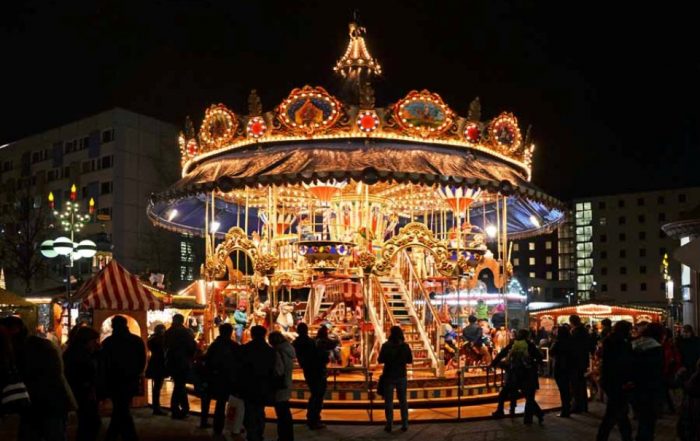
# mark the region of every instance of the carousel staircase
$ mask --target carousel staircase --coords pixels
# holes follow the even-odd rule
[[[423,338],[416,324],[418,319],[412,316],[412,311],[406,303],[407,297],[403,291],[403,285],[395,279],[391,278],[378,278],[382,288],[383,294],[386,299],[396,324],[402,328],[407,343],[411,348],[413,355],[413,365],[407,370],[414,371],[435,371]]]

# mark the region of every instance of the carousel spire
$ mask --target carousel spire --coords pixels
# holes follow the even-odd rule
[[[349,24],[349,35],[350,39],[346,50],[344,54],[337,62],[334,68],[335,72],[347,78],[353,78],[358,77],[363,73],[377,76],[381,75],[381,67],[377,59],[372,56],[367,48],[364,37],[366,29],[354,21]]]

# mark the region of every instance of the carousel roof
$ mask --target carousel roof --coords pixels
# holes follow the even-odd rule
[[[472,101],[467,116],[459,116],[435,93],[426,90],[409,92],[404,98],[386,106],[375,106],[370,78],[382,74],[379,62],[369,52],[364,36],[365,29],[351,23],[348,47],[334,68],[350,85],[357,98],[341,100],[320,87],[307,86],[294,90],[275,109],[264,111],[255,91],[251,93],[247,115],[235,112],[221,103],[207,108],[198,134],[189,120],[179,138],[182,161],[182,178],[165,191],[154,195],[147,213],[155,223],[177,231],[199,234],[203,226],[204,201],[201,195],[212,192],[223,193],[265,185],[290,185],[322,180],[353,180],[366,183],[421,184],[425,186],[458,186],[482,189],[493,194],[512,196],[512,225],[508,228],[512,237],[525,236],[555,227],[564,218],[560,202],[546,194],[530,182],[534,145],[527,134],[523,136],[516,117],[505,111],[488,120],[482,120],[479,99]],[[217,201],[217,208],[228,210],[226,201]],[[177,219],[170,218],[175,209],[178,214]],[[529,222],[533,214],[540,220]]]

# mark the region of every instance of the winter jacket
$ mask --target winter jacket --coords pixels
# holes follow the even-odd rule
[[[549,349],[553,359],[553,371],[555,376],[567,375],[570,372],[572,363],[572,350],[571,341],[568,339],[556,339],[551,348]]]
[[[314,341],[307,335],[300,335],[293,341],[293,346],[298,362],[304,373],[304,375],[307,380],[321,376],[325,368],[328,358],[325,352],[325,364],[323,360],[323,353],[318,350]]]
[[[284,376],[284,387],[275,391],[275,402],[289,401],[291,398],[293,361],[295,357],[295,352],[293,347],[289,342],[285,341],[274,348],[276,353],[275,372],[275,376]]]
[[[97,397],[99,358],[97,353],[89,353],[85,348],[73,348],[69,346],[63,354],[63,358],[65,370],[65,376],[78,403],[82,403],[86,401],[96,401]]]
[[[663,388],[663,382],[664,354],[662,345],[654,339],[649,337],[642,337],[632,341],[633,359],[632,373],[635,391],[646,391],[657,395]]]
[[[482,340],[483,336],[483,330],[478,324],[474,323],[467,326],[463,329],[462,335],[465,342],[470,342],[476,344],[480,344]]]
[[[147,345],[150,355],[146,372],[146,377],[152,379],[168,377],[165,366],[165,335],[153,335],[148,341]]]
[[[102,344],[102,354],[104,362],[106,391],[109,397],[119,395],[136,396],[139,391],[141,375],[144,371],[146,363],[146,349],[142,339],[126,330],[121,331],[115,330],[111,336],[106,338]]]
[[[246,325],[247,321],[247,315],[244,311],[236,310],[233,316],[235,324],[234,327],[237,329],[243,328]]]
[[[197,349],[193,332],[182,325],[173,325],[165,332],[165,362],[168,373],[174,376],[186,376],[191,373],[193,359]]]
[[[571,342],[572,365],[571,368],[575,370],[580,370],[584,371],[588,369],[590,356],[594,350],[594,344],[592,338],[583,326],[577,326],[572,329],[570,338]]]
[[[692,336],[693,337],[685,338],[681,337],[678,341],[678,349],[680,354],[683,367],[687,370],[689,374],[695,372],[697,363],[700,358],[700,337]]]
[[[231,394],[237,395],[240,391],[241,352],[241,348],[238,344],[227,337],[218,336],[210,346],[207,351],[205,357],[206,373],[208,388],[211,396],[216,397],[227,397]]]
[[[628,339],[614,333],[612,333],[603,340],[601,355],[601,385],[604,391],[609,394],[617,393],[621,393],[624,385],[632,380],[632,375],[631,371],[633,363],[632,347]]]
[[[541,352],[534,343],[527,341],[526,343],[530,366],[526,371],[514,372],[511,363],[506,363],[506,372],[507,382],[513,382],[513,386],[525,390],[535,390],[539,389],[538,366],[542,363],[543,357]],[[490,366],[498,366],[506,357],[510,357],[512,349],[523,344],[523,340],[516,340],[511,342],[496,355]]]
[[[388,380],[395,380],[407,377],[406,365],[413,363],[412,353],[408,344],[404,342],[398,343],[387,341],[382,345],[378,359],[378,363],[384,363],[382,375]]]
[[[273,380],[276,361],[276,351],[263,340],[252,340],[241,347],[242,371],[241,375],[242,395],[245,400],[260,404],[274,402]]]

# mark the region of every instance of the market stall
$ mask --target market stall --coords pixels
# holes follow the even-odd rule
[[[567,323],[570,315],[576,315],[580,316],[584,324],[589,324],[594,325],[606,318],[610,319],[613,323],[621,320],[625,320],[631,323],[636,324],[644,322],[661,322],[663,317],[664,311],[659,308],[636,306],[593,304],[582,304],[584,305],[568,306],[531,311],[529,315],[530,323],[537,328],[545,328],[548,332],[556,325]]]
[[[35,328],[37,324],[37,309],[36,305],[28,301],[22,297],[7,290],[0,288],[0,317],[7,316],[18,316],[22,318],[29,329],[31,330]]]

